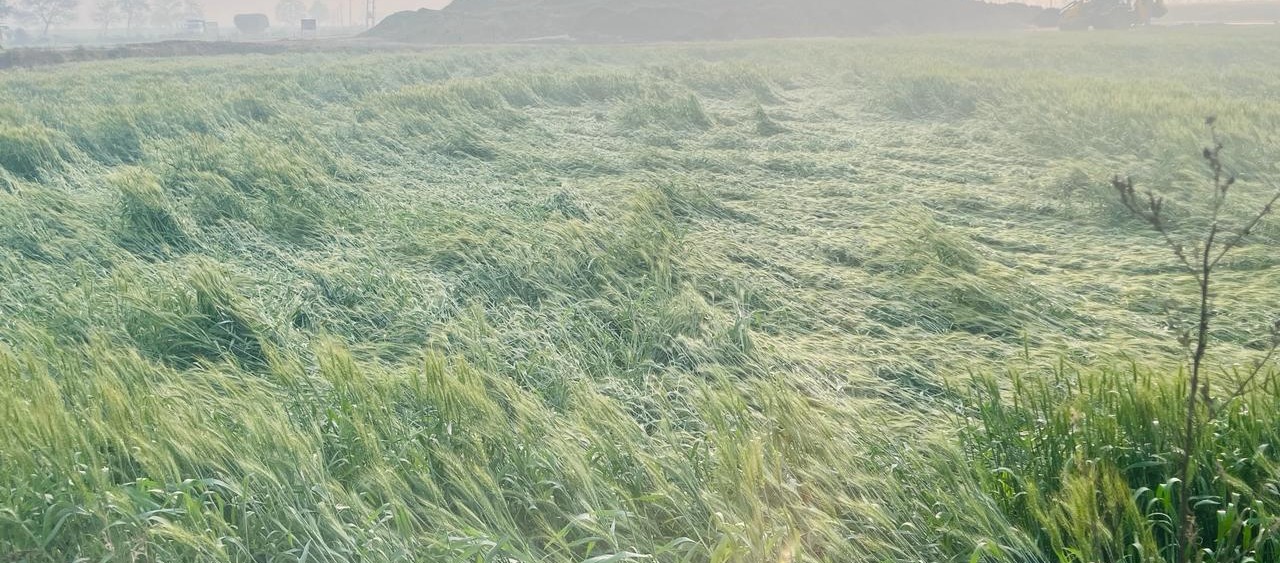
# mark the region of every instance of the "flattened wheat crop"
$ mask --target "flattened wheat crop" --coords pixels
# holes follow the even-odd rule
[[[0,74],[0,561],[745,561],[1051,561],[1036,531],[1013,519],[959,445],[961,382],[989,373],[998,396],[1008,367],[1111,366],[1139,356],[1155,371],[1176,367],[1180,352],[1167,324],[1176,297],[1190,293],[1163,252],[1105,191],[1113,172],[1131,174],[1167,191],[1173,213],[1191,213],[1203,116],[1218,115],[1248,202],[1265,197],[1265,178],[1280,178],[1280,40],[1268,30],[1193,31],[616,47],[456,48],[435,51],[258,55],[88,63]],[[1234,256],[1219,280],[1217,364],[1231,365],[1255,347],[1267,313],[1255,304],[1280,302],[1280,229],[1270,223]]]

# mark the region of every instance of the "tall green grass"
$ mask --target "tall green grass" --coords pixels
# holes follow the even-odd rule
[[[1269,384],[1236,400],[1217,405],[1209,417],[1194,422],[1206,428],[1193,453],[1197,470],[1189,484],[1178,479],[1188,379],[1134,368],[1080,373],[1062,368],[1050,378],[1015,376],[1007,397],[993,378],[977,379],[971,416],[964,435],[971,455],[986,472],[987,486],[1006,513],[1027,530],[1034,530],[1045,552],[1062,561],[1178,561],[1182,535],[1177,506],[1182,495],[1190,495],[1199,533],[1199,561],[1268,561],[1280,556],[1280,540],[1277,536],[1277,456],[1272,447],[1280,429],[1276,416],[1280,390]]]
[[[1187,32],[533,49],[485,48],[104,62],[0,75],[0,543],[0,558],[22,561],[1055,561],[1083,543],[1082,514],[1131,530],[1078,553],[1092,560],[1130,556],[1129,540],[1162,545],[1149,510],[1121,502],[1160,470],[1078,469],[1072,449],[1158,437],[1138,423],[1178,381],[1158,374],[1178,357],[1166,334],[1181,286],[1159,253],[1093,191],[1117,169],[1169,187],[1172,204],[1189,214],[1192,162],[1181,160],[1202,116],[1216,111],[1231,137],[1241,175],[1274,178],[1278,42],[1261,31]],[[1272,228],[1239,254],[1221,280],[1219,366],[1245,359],[1278,285]],[[972,396],[957,391],[972,373],[1003,373],[1008,363],[1066,358],[1090,371],[1141,351],[1151,391],[1118,398],[1123,378],[1102,375],[1091,389],[996,377],[979,397],[984,417],[958,430],[951,415]],[[1224,421],[1222,443],[1257,467],[1276,412],[1268,395]],[[1201,490],[1253,518],[1257,489],[1207,475]],[[1020,443],[1038,413],[1058,426],[1045,442]],[[1099,421],[1097,434],[1071,434],[1069,405]],[[1161,455],[1155,442],[1132,456]],[[1033,506],[1021,486],[1042,491]]]
[[[0,167],[13,175],[23,179],[34,180],[44,171],[56,172],[64,163],[64,149],[59,146],[59,139],[57,135],[46,128],[30,125],[12,125],[0,130]]]

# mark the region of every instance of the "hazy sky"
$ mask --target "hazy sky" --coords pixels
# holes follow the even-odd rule
[[[235,14],[253,12],[266,13],[273,19],[277,0],[203,0],[205,14],[208,19],[229,25],[231,20]],[[449,4],[451,0],[376,0],[379,19],[397,11],[424,8],[433,8],[437,9]],[[357,21],[362,21],[362,11],[365,0],[320,0],[329,5],[331,14],[337,14],[340,9],[345,20],[349,5]],[[1006,2],[1017,1],[1035,5],[1052,6],[1062,6],[1071,0],[988,0],[998,2]],[[1166,0],[1172,4],[1195,2],[1216,2],[1233,0]],[[80,0],[86,16],[95,2],[94,0]],[[83,17],[80,23],[81,26],[88,24],[88,17]],[[316,0],[302,0],[309,6]]]
[[[235,14],[255,12],[268,14],[274,21],[275,6],[278,0],[203,0],[205,15],[208,19],[229,25]],[[380,18],[396,11],[424,8],[439,8],[448,4],[450,0],[377,0],[378,16]],[[353,6],[357,21],[362,21],[365,0],[320,0],[329,5],[331,13],[335,13],[340,9],[346,15],[348,4]],[[87,14],[95,0],[81,0]],[[309,7],[315,0],[302,0]]]

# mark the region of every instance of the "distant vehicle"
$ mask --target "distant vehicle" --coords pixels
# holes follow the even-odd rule
[[[183,29],[186,36],[205,40],[215,41],[219,39],[219,30],[217,22],[198,19],[185,20]]]
[[[1074,0],[1060,11],[1059,28],[1063,30],[1119,29],[1148,24],[1155,18],[1163,17],[1168,12],[1163,0]]]
[[[242,34],[255,36],[264,34],[270,27],[269,18],[264,14],[237,14],[234,18],[234,25]]]

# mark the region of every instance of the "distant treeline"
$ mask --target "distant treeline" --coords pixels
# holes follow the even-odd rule
[[[757,38],[842,36],[1015,28],[1056,24],[1056,10],[1016,4],[995,4],[964,0],[759,0],[750,1],[712,0],[640,0],[623,4],[601,0],[585,0],[574,2],[522,2],[514,0],[458,0],[442,10],[422,10],[391,15],[370,33],[376,37],[403,41],[438,43],[500,43],[539,40],[567,40],[591,42],[623,42],[743,39]]]

